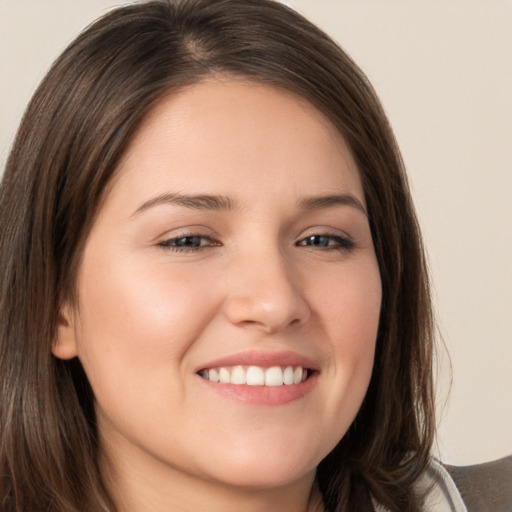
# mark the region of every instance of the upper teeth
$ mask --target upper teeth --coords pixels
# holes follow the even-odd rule
[[[257,366],[236,366],[232,367],[222,367],[206,369],[199,372],[202,377],[211,381],[229,384],[242,385],[277,386],[297,384],[305,380],[308,374],[307,370],[300,366],[295,367],[291,366],[282,367],[276,366],[265,368]]]

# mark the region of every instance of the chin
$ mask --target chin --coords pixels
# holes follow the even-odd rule
[[[232,450],[229,456],[223,456],[210,473],[214,478],[226,484],[241,488],[254,489],[269,489],[289,485],[302,479],[313,479],[316,467],[326,454],[314,456],[310,453],[299,453],[299,450],[293,449],[285,451],[275,450],[263,444],[254,452]]]
[[[225,484],[242,489],[263,490],[288,486],[303,479],[313,478],[316,471],[316,466],[310,467],[292,467],[281,464],[270,463],[270,464],[258,465],[258,468],[252,465],[240,466],[232,471],[226,470],[226,468],[215,474],[215,478],[224,482]]]

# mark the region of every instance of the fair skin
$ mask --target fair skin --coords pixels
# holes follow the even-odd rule
[[[361,404],[371,375],[381,299],[381,285],[358,170],[347,147],[331,123],[308,103],[282,90],[237,80],[208,79],[161,100],[145,119],[129,145],[88,238],[77,280],[78,303],[73,307],[64,303],[54,354],[63,359],[79,356],[94,391],[105,481],[121,512],[208,510],[212,512],[267,511],[294,512],[318,510],[319,498],[314,485],[315,468],[346,433]]]

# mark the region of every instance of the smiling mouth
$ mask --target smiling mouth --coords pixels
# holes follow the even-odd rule
[[[211,368],[199,370],[198,374],[204,379],[214,383],[255,386],[262,386],[273,387],[297,385],[307,380],[311,374],[311,370],[300,366],[274,366],[270,367],[248,366],[237,365],[237,366]]]

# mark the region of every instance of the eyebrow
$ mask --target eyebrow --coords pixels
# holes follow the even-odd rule
[[[143,203],[132,213],[132,217],[142,212],[155,206],[164,205],[172,205],[199,210],[222,211],[230,211],[239,209],[238,203],[230,197],[225,195],[211,195],[207,194],[189,195],[178,193],[164,193],[148,200]],[[297,204],[299,209],[307,211],[311,210],[322,209],[338,206],[347,206],[352,207],[367,215],[366,210],[361,202],[354,195],[346,193],[317,196],[307,196],[300,199]]]
[[[367,216],[367,212],[361,201],[352,194],[336,194],[321,196],[308,196],[299,200],[298,205],[301,210],[311,210],[328,208],[336,206],[347,206],[355,208]]]
[[[192,195],[188,195],[177,193],[165,193],[151,199],[143,203],[133,212],[133,216],[152,207],[165,204],[170,205],[174,205],[192,209],[203,210],[209,210],[220,211],[233,210],[238,208],[237,203],[230,197],[222,195],[210,195],[206,194]]]

